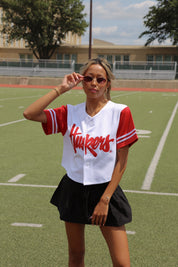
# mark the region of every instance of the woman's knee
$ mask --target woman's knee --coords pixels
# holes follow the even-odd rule
[[[74,249],[69,248],[69,257],[70,261],[74,263],[79,265],[80,263],[84,261],[85,249],[83,248],[74,248],[76,249],[72,248]]]

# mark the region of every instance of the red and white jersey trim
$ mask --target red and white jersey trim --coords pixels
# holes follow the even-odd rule
[[[117,138],[117,144],[124,142],[130,139],[132,139],[130,138],[136,135],[136,129],[134,128],[133,130],[128,133]]]
[[[57,122],[56,113],[53,109],[49,109],[50,115],[51,115],[52,127],[52,134],[58,133],[58,126]]]

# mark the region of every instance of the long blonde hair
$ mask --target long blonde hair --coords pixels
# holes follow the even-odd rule
[[[106,97],[109,101],[111,99],[110,95],[111,87],[111,80],[115,79],[115,78],[112,72],[111,67],[107,60],[103,58],[97,58],[95,59],[91,59],[81,67],[80,72],[83,75],[85,75],[86,72],[90,66],[94,64],[98,64],[101,65],[106,72],[108,81],[110,82],[106,92]]]

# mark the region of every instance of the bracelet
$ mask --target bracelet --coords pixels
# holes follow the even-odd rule
[[[56,89],[58,88],[53,88],[53,91],[54,89],[59,97],[60,95],[60,94],[58,90]]]
[[[106,198],[101,198],[101,200],[104,204],[108,205],[106,204],[109,204],[110,198],[109,196],[104,197]]]

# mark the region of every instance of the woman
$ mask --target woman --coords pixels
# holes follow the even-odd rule
[[[66,232],[68,237],[69,257],[69,267],[83,267],[85,250],[84,233],[85,224],[91,224],[100,226],[101,231],[108,245],[112,261],[114,267],[123,266],[130,266],[129,251],[127,237],[124,225],[131,221],[131,208],[119,184],[126,167],[129,149],[130,146],[138,139],[130,110],[127,106],[110,101],[111,80],[114,78],[110,66],[106,60],[97,58],[91,60],[82,67],[81,74],[73,73],[64,77],[62,84],[58,86],[32,104],[24,111],[24,115],[27,119],[41,122],[45,133],[49,134],[61,132],[63,136],[64,143],[62,165],[66,170],[67,174],[62,179],[58,187],[52,196],[51,203],[58,207],[60,214],[60,218],[65,221]],[[84,91],[86,95],[86,102],[75,106],[69,105],[54,109],[44,110],[49,104],[62,94],[70,90],[80,83],[82,82]]]

